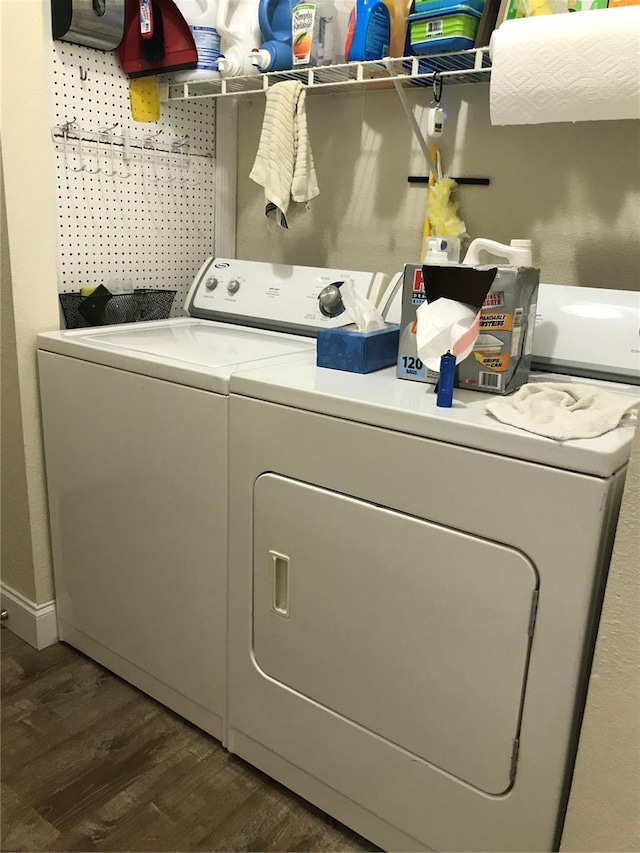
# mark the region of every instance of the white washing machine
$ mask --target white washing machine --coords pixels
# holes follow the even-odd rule
[[[228,748],[387,850],[540,851],[558,849],[590,663],[632,436],[628,424],[596,439],[558,443],[499,423],[484,412],[489,396],[459,389],[452,409],[437,409],[432,386],[396,379],[393,368],[366,376],[316,368],[312,352],[291,364],[240,371],[231,378],[230,431],[229,711]],[[552,293],[542,287],[541,357],[551,369],[568,362],[588,373],[616,374],[607,346],[622,358],[612,391],[640,397],[638,353],[638,294],[627,294],[613,324],[597,324],[599,297],[586,309],[584,292]],[[580,316],[579,333],[593,335],[588,368],[569,339]]]
[[[318,292],[328,284],[349,276],[364,293],[379,282],[380,276],[349,271],[282,266],[209,258],[197,276],[185,306],[191,318],[43,334],[37,339],[59,636],[216,737],[223,738],[226,713],[227,497],[228,390],[230,374],[241,365],[287,362],[315,349],[312,337],[319,327],[345,324],[345,316],[329,319],[318,312]]]

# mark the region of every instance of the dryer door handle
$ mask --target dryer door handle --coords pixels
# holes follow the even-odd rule
[[[271,609],[277,614],[285,618],[289,618],[289,575],[290,561],[288,556],[272,550],[269,551],[270,563],[270,575]]]

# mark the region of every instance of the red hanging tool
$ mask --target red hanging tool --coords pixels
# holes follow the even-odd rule
[[[139,11],[140,35],[143,40],[142,44],[142,48],[145,58],[151,62],[161,61],[164,57],[165,53],[164,35],[163,28],[162,17],[157,7],[157,0],[139,0]]]
[[[132,77],[152,75],[197,67],[197,50],[189,26],[172,0],[126,0],[125,34],[119,50],[120,62],[125,73]]]
[[[151,0],[139,0],[140,24],[140,34],[143,39],[149,39],[153,37],[154,31],[154,21]]]

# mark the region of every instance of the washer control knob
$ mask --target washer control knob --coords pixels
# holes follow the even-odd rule
[[[231,294],[237,293],[240,288],[240,281],[233,279],[228,282],[227,287],[227,291]]]
[[[318,296],[319,309],[322,314],[327,317],[335,317],[343,313],[345,309],[338,284],[329,284],[321,290]]]
[[[205,281],[205,286],[206,290],[211,291],[215,290],[218,284],[218,279],[213,276],[209,276]]]

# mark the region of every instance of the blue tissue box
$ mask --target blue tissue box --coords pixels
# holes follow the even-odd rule
[[[371,332],[360,332],[353,326],[329,329],[319,329],[317,336],[317,366],[365,374],[396,364],[398,354],[400,325],[389,325],[385,328]]]

